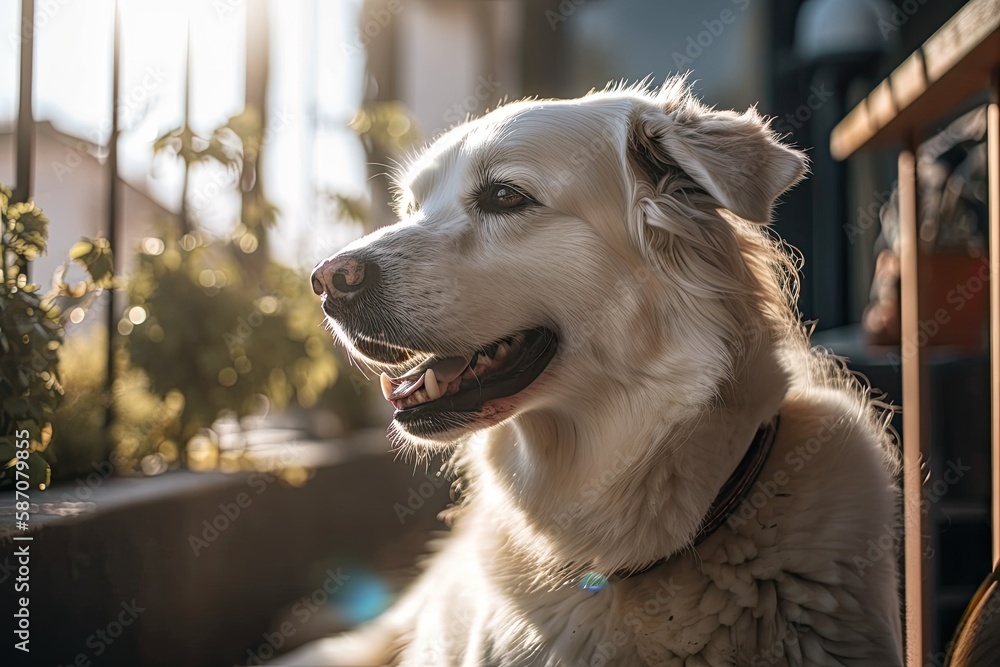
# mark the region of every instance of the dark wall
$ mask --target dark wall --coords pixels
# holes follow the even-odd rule
[[[205,667],[250,664],[358,621],[338,614],[338,600],[376,613],[411,573],[431,531],[444,529],[436,516],[449,500],[449,483],[436,483],[388,453],[357,456],[319,468],[301,488],[264,474],[172,473],[157,478],[102,481],[84,500],[95,507],[74,519],[38,520],[30,548],[31,654],[14,652],[9,635],[0,647],[0,665],[46,666],[67,665]],[[15,548],[26,543],[0,540],[0,615],[9,620],[15,612],[12,579],[16,574]],[[77,487],[49,489],[48,503],[67,496],[79,498]],[[377,432],[370,437],[385,452],[384,436]],[[386,600],[371,599],[384,583]],[[213,532],[205,526],[206,520],[219,528]]]
[[[819,330],[859,321],[862,309],[851,298],[851,294],[866,293],[873,268],[866,256],[849,243],[844,226],[850,224],[852,212],[847,192],[850,165],[835,162],[829,154],[828,137],[834,126],[853,105],[904,60],[964,4],[961,0],[894,2],[878,27],[884,38],[884,53],[832,63],[810,63],[801,61],[794,52],[795,21],[804,0],[772,0],[769,4],[771,30],[768,59],[772,83],[764,109],[779,119],[794,119],[779,125],[796,145],[808,150],[812,161],[811,177],[783,198],[775,227],[782,237],[801,251],[805,259],[800,306],[806,319],[817,319]],[[875,154],[876,181],[861,189],[873,193],[889,190],[895,178],[895,152],[886,151]],[[797,113],[804,106],[811,107],[811,96],[817,89],[841,91],[807,114]],[[867,208],[872,202],[852,202],[855,207]]]

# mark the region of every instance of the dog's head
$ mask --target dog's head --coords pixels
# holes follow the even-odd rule
[[[755,227],[768,221],[775,198],[800,178],[806,166],[802,154],[779,143],[754,110],[742,114],[708,109],[694,100],[683,81],[672,81],[656,93],[633,88],[606,91],[575,100],[515,102],[450,130],[414,161],[398,182],[400,222],[364,237],[319,264],[311,278],[335,333],[357,359],[385,370],[382,391],[395,407],[394,428],[413,442],[443,444],[532,410],[583,410],[608,393],[636,397],[654,391],[657,404],[636,409],[694,410],[715,398],[750,343],[748,333],[769,330],[781,316],[780,276],[754,249],[770,243]]]

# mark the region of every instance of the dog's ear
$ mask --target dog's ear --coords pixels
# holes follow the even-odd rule
[[[806,173],[807,161],[804,154],[780,142],[758,113],[752,109],[742,114],[707,109],[687,94],[681,102],[658,100],[658,106],[636,109],[632,116],[628,144],[628,154],[637,178],[646,178],[655,189],[671,172],[682,171],[697,186],[705,191],[722,207],[748,221],[765,223],[770,221],[772,205],[778,196],[798,181]]]

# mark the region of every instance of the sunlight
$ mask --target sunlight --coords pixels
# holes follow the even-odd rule
[[[357,194],[364,191],[364,152],[346,124],[361,100],[362,53],[346,53],[338,47],[349,37],[358,3],[301,2],[270,9],[270,81],[267,142],[262,173],[270,196],[278,207],[282,241],[273,248],[278,257],[298,258],[317,233],[333,234],[332,245],[357,232],[329,224],[329,213],[318,194],[329,191]],[[119,168],[121,176],[168,210],[179,211],[184,172],[178,161],[153,159],[152,141],[184,123],[187,34],[190,27],[191,59],[189,126],[203,137],[244,108],[246,4],[243,0],[119,0],[122,30],[121,75],[119,105]],[[50,122],[56,130],[105,150],[111,129],[111,67],[114,0],[89,0],[35,8],[35,119]],[[226,229],[238,211],[238,197],[204,196],[202,215],[211,228]],[[203,165],[191,170],[191,194],[217,192],[227,176],[214,165]],[[5,3],[0,13],[0,32],[9,38],[3,48],[17,54],[18,3]],[[17,87],[4,86],[0,88],[0,125],[12,127],[17,105]],[[3,58],[3,77],[16,76],[16,59]]]

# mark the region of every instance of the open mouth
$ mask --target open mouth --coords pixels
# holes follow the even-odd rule
[[[396,408],[395,419],[404,422],[444,412],[476,412],[488,401],[512,396],[529,386],[545,369],[555,354],[558,342],[555,333],[544,327],[519,332],[485,346],[470,355],[444,357],[433,355],[405,374],[394,378],[382,373],[381,380],[383,395]]]

